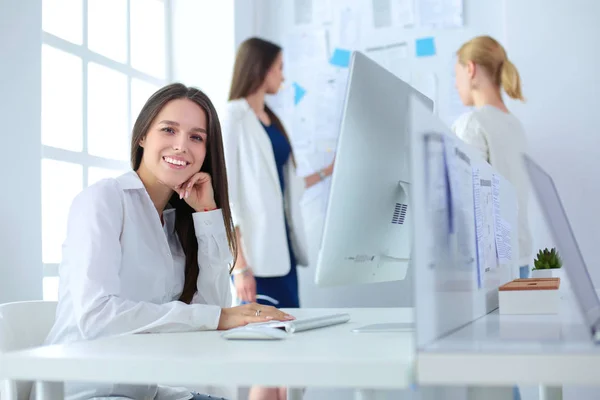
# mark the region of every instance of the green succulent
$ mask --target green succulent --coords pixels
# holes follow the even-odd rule
[[[558,253],[554,247],[550,250],[546,249],[538,251],[537,257],[534,261],[534,266],[533,270],[553,269],[557,269],[562,267],[562,261]]]

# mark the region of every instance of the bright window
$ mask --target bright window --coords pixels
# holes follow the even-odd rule
[[[61,248],[65,237],[68,212],[73,198],[84,188],[105,178],[117,176],[129,169],[130,131],[144,103],[154,92],[168,81],[168,69],[167,56],[170,52],[167,38],[169,0],[43,0],[42,17],[43,38],[42,55],[42,255],[44,266],[43,298],[49,300],[56,299],[58,291],[58,265],[61,259]]]

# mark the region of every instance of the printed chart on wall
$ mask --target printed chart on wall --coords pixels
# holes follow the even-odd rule
[[[352,51],[358,49],[359,31],[357,8],[349,2],[346,6],[338,7],[331,1],[317,1],[295,0],[293,10],[294,15],[291,19],[296,26],[287,33],[283,39],[286,85],[278,95],[267,100],[284,121],[289,130],[297,162],[297,171],[299,175],[306,176],[328,166],[334,159],[336,146]],[[303,202],[317,207],[315,216],[320,219],[326,210],[329,190],[329,180],[325,180],[306,191]]]

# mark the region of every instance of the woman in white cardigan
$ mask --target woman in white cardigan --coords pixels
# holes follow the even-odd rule
[[[239,246],[233,273],[238,299],[244,302],[256,302],[282,308],[294,308],[300,306],[296,265],[308,265],[307,247],[300,206],[300,201],[304,188],[314,185],[332,174],[333,165],[304,178],[297,176],[294,156],[286,130],[279,119],[265,103],[265,94],[276,94],[284,80],[282,49],[275,44],[258,38],[250,38],[241,44],[236,57],[228,105],[223,120],[223,132],[231,208]],[[255,389],[251,393],[251,399],[272,399],[283,398],[284,393],[275,389]]]

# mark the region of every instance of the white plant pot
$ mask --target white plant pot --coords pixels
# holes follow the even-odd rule
[[[531,270],[531,278],[560,278],[560,285],[559,290],[561,291],[568,290],[569,286],[568,279],[564,270],[564,268],[559,268],[555,269]]]

